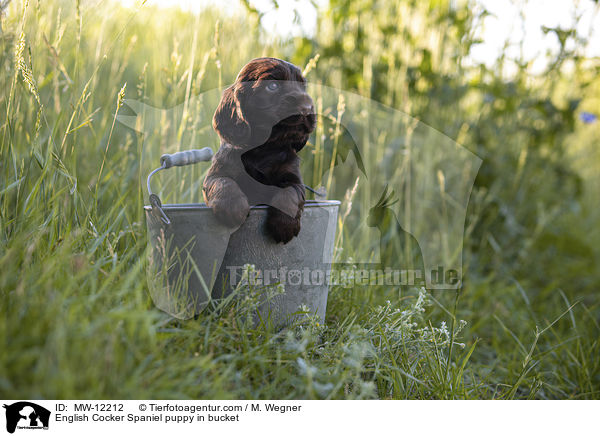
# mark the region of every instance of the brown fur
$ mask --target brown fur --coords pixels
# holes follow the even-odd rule
[[[237,227],[243,223],[252,205],[269,204],[266,231],[277,242],[287,243],[300,232],[300,220],[305,200],[305,192],[299,168],[300,161],[297,154],[304,146],[315,126],[315,119],[313,103],[305,88],[306,84],[299,68],[285,61],[273,58],[259,58],[251,61],[241,70],[234,84],[225,90],[213,119],[213,126],[221,139],[221,147],[213,158],[212,165],[204,182],[204,198],[221,222],[231,227]]]

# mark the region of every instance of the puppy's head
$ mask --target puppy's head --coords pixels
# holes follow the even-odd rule
[[[313,102],[306,90],[306,83],[299,68],[288,62],[273,58],[259,58],[251,61],[243,67],[236,79],[235,83],[224,91],[221,101],[214,115],[213,126],[223,140],[235,146],[251,148],[269,142],[290,144],[298,151],[304,146],[316,124]]]

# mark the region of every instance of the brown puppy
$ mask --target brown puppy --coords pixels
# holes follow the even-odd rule
[[[286,243],[299,233],[301,216],[305,200],[305,190],[300,173],[297,153],[303,148],[316,124],[313,102],[306,90],[306,84],[299,68],[285,61],[273,58],[259,58],[251,61],[240,71],[234,84],[225,90],[213,119],[213,126],[221,139],[221,147],[214,157],[203,187],[205,200],[220,221],[231,227],[237,227],[245,221],[251,205],[262,204],[269,205],[266,230],[275,241]]]

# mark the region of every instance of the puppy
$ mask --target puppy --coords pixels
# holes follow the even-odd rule
[[[251,205],[264,204],[269,205],[266,226],[267,233],[277,242],[287,243],[299,233],[301,216],[305,200],[305,188],[300,174],[298,153],[305,145],[316,124],[313,101],[306,91],[306,83],[299,68],[288,62],[273,58],[259,58],[251,61],[242,68],[233,85],[225,90],[213,119],[213,127],[221,139],[220,148],[214,157],[203,186],[204,200],[220,221],[229,227],[238,227],[245,221]]]

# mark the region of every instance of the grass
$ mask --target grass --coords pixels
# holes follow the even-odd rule
[[[597,107],[599,83],[583,60],[577,73],[556,73],[544,79],[527,77],[522,69],[512,82],[493,70],[480,74],[452,69],[450,46],[431,47],[429,66],[422,47],[437,39],[424,36],[407,20],[391,32],[386,23],[396,9],[381,17],[368,11],[360,24],[340,12],[338,0],[321,20],[318,38],[266,39],[252,13],[225,18],[212,9],[198,16],[143,7],[136,11],[103,2],[86,10],[71,1],[47,1],[13,2],[2,24],[0,63],[0,302],[0,396],[7,398],[274,398],[513,399],[600,399],[600,317],[597,214],[591,200],[597,197],[597,152],[585,145],[598,143],[598,127],[571,123],[576,107],[569,109],[568,100],[577,96],[581,106]],[[196,320],[176,321],[153,307],[145,279],[147,245],[141,181],[159,151],[198,143],[217,147],[217,137],[195,120],[200,118],[197,95],[229,83],[246,60],[265,54],[287,58],[304,67],[319,53],[308,74],[311,80],[353,91],[406,111],[477,152],[485,159],[470,200],[463,258],[465,282],[460,292],[432,292],[378,286],[330,289],[325,325],[310,316],[280,333],[253,327],[243,321],[255,303],[254,298],[222,301]],[[378,196],[359,190],[354,199],[345,192],[349,185],[330,189],[331,196],[344,199],[343,212],[354,202],[348,220],[340,222],[339,257],[364,254],[373,245],[369,237],[353,234],[353,213],[365,215]],[[117,114],[131,114],[123,99],[134,99],[159,108],[181,105],[186,116],[160,119],[146,136],[115,121]],[[453,15],[443,8],[431,12],[432,32],[470,31],[472,19],[463,8]],[[327,167],[327,141],[338,141],[324,130],[325,139],[316,138],[303,170],[307,180]],[[350,33],[372,28],[368,52],[336,35],[341,21]],[[373,142],[366,164],[378,166],[385,151],[381,143]],[[396,44],[408,35],[413,37],[415,60]],[[397,13],[424,14],[420,7],[400,4]],[[149,161],[140,163],[143,147],[151,149]],[[174,183],[182,174],[174,173],[162,183]],[[186,180],[201,181],[202,168]],[[331,107],[333,118],[344,109]]]

